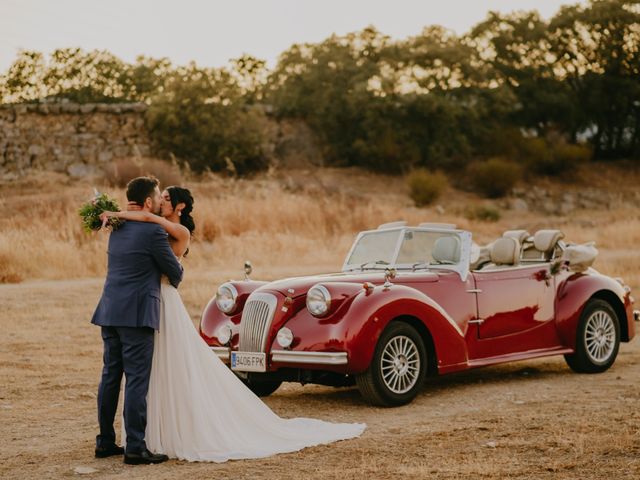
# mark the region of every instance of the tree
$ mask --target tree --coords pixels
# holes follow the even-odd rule
[[[640,2],[636,0],[593,0],[586,6],[563,7],[550,23],[550,40],[558,62],[558,74],[573,91],[575,104],[582,114],[581,130],[593,133],[591,140],[595,148],[596,157],[615,157],[640,154]]]
[[[152,98],[147,117],[149,128],[157,148],[164,153],[170,153],[185,161],[196,171],[230,171],[235,174],[244,175],[268,167],[268,160],[263,152],[264,135],[263,130],[264,120],[262,110],[247,108],[241,89],[232,75],[226,69],[211,69],[199,68],[193,63],[185,67],[179,67],[168,77],[163,90]]]
[[[263,91],[267,83],[269,73],[265,61],[244,53],[241,57],[230,60],[231,66],[231,73],[235,78],[237,83],[240,88],[246,103],[251,104],[257,103],[263,99],[264,92]]]
[[[39,52],[22,50],[24,51],[19,52],[18,57],[9,68],[6,74],[0,77],[0,99],[1,103],[11,103],[30,102],[39,99],[46,95],[47,90],[43,80],[46,66],[43,55]]]

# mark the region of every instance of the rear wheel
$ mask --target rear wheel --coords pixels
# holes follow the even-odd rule
[[[281,380],[263,379],[255,375],[249,374],[246,379],[242,379],[243,383],[255,394],[260,397],[265,397],[270,395],[276,391],[280,386],[283,382]]]
[[[619,321],[615,312],[609,303],[600,299],[592,299],[586,305],[581,316],[576,335],[576,345],[574,354],[565,355],[565,359],[570,368],[579,373],[598,373],[606,371],[614,363],[619,349],[620,337],[620,330]]]
[[[418,393],[423,385],[427,370],[427,355],[424,343],[418,332],[410,325],[400,322],[392,322],[384,330],[377,344],[372,361],[368,369],[355,378],[359,389],[364,398],[371,404],[388,407],[401,405],[411,402]]]

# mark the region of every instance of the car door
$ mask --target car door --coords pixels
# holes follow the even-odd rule
[[[554,304],[555,292],[554,279],[549,272],[549,263],[527,266],[504,267],[486,271],[477,271],[473,273],[477,295],[477,318],[471,322],[477,324],[477,337],[480,342],[490,340],[485,346],[483,354],[492,354],[496,355],[536,348],[549,348],[558,342],[555,334],[554,313]],[[554,334],[548,335],[544,334],[545,329],[552,329]]]

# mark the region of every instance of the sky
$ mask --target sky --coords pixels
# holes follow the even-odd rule
[[[586,3],[578,0],[315,0],[18,0],[0,0],[0,72],[7,70],[20,49],[35,50],[48,54],[57,48],[80,47],[86,50],[107,50],[127,62],[133,62],[138,54],[156,58],[167,57],[175,64],[181,65],[193,60],[202,66],[220,67],[245,53],[266,60],[269,66],[275,66],[278,55],[295,43],[318,42],[335,33],[339,35],[360,30],[370,24],[395,39],[401,39],[418,34],[425,26],[438,24],[462,34],[484,19],[490,10],[505,12],[537,9],[544,18],[552,17],[563,4]]]

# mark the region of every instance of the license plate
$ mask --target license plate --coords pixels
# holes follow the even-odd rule
[[[231,351],[231,368],[234,370],[256,372],[266,372],[266,353],[248,352],[243,352]]]

